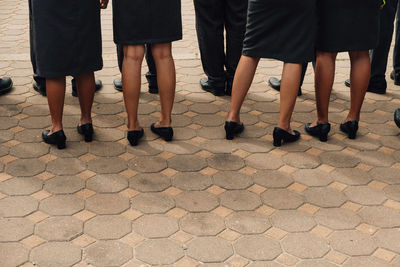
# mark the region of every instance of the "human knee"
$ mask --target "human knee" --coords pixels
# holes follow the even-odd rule
[[[127,46],[124,50],[124,60],[134,61],[139,63],[143,61],[144,55],[144,48],[135,46]]]

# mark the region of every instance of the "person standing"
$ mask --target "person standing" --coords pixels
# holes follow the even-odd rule
[[[113,0],[114,43],[123,47],[124,56],[122,66],[122,82],[125,105],[128,117],[128,124],[127,122],[128,133],[127,138],[132,146],[137,146],[139,141],[143,136],[145,131],[141,127],[138,118],[138,110],[141,82],[141,69],[142,63],[145,53],[145,45],[150,43],[157,71],[157,76],[161,105],[161,116],[159,121],[151,125],[151,131],[166,141],[171,141],[173,137],[172,120],[172,110],[174,101],[176,84],[176,74],[174,62],[172,55],[172,42],[182,38],[182,29],[181,4],[180,0],[172,0],[168,1],[162,0]]]
[[[11,78],[7,77],[3,77],[1,78],[0,79],[0,95],[6,94],[7,93],[12,89],[13,83]]]
[[[396,110],[394,114],[394,120],[397,126],[400,128],[400,108]]]
[[[275,77],[270,77],[268,81],[269,85],[275,90],[279,92],[280,90],[281,84],[281,80]],[[303,84],[308,66],[308,61],[307,63],[303,63],[302,67],[302,71],[300,84],[298,92],[298,96],[301,96],[302,94],[302,88],[301,88]]]
[[[369,54],[369,50],[374,48],[378,45],[379,31],[379,13],[381,2],[374,0],[325,0],[319,2],[318,14],[319,18],[319,24],[316,50],[317,52],[315,75],[316,99],[317,103],[317,120],[313,123],[306,124],[305,129],[310,135],[318,137],[323,142],[327,140],[330,129],[328,114],[331,91],[334,82],[336,57],[339,52],[349,52],[351,64],[351,103],[350,110],[345,120],[340,126],[341,131],[348,135],[349,139],[355,139],[358,129],[358,123],[360,119],[360,114],[370,77],[370,72],[371,68]]]
[[[95,83],[94,72],[103,68],[100,8],[107,8],[108,0],[87,0],[83,1],[77,0],[31,0],[30,5],[32,13],[31,25],[32,29],[31,42],[32,48],[35,53],[34,59],[37,75],[46,79],[46,88],[52,123],[51,129],[43,131],[42,136],[44,142],[55,145],[60,149],[64,149],[66,145],[66,137],[64,133],[62,121],[66,84],[66,76],[75,76],[81,110],[81,117],[77,129],[87,142],[92,141],[93,131],[91,112],[95,90]]]
[[[230,140],[243,131],[244,127],[240,119],[240,109],[253,80],[260,58],[270,58],[284,61],[280,99],[280,116],[278,125],[273,131],[274,146],[281,146],[283,142],[296,142],[300,137],[300,132],[291,129],[290,123],[296,100],[300,83],[303,63],[312,61],[314,57],[314,48],[317,18],[316,13],[316,0],[249,0],[248,20],[243,51],[235,76],[234,80],[230,110],[225,125],[226,139]]]
[[[248,0],[194,0],[194,4],[196,16],[196,27],[201,58],[203,69],[207,77],[200,80],[200,84],[203,90],[210,92],[216,96],[231,95],[233,81],[235,72],[241,55],[246,27],[246,19],[248,4]],[[224,49],[224,28],[226,31],[226,52]]]

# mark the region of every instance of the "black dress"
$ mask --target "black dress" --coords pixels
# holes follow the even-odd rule
[[[271,58],[280,60],[289,63],[300,63],[312,61],[314,59],[315,49],[316,25],[317,20],[316,15],[316,0],[249,0],[249,6],[246,33],[244,43],[243,54],[246,56],[260,58]]]
[[[182,39],[181,0],[113,0],[113,13],[114,35],[114,43],[122,45],[136,45],[145,44],[168,43]]]
[[[379,12],[382,0],[323,0],[318,2],[318,15],[319,21],[318,26],[317,51],[328,52],[362,51],[376,48],[379,40]]]
[[[30,0],[32,16],[31,25],[32,28],[31,41],[32,48],[35,53],[33,61],[36,63],[36,74],[42,77],[51,78],[55,78],[93,72],[101,69],[103,65],[102,56],[101,21],[100,20],[100,0]]]

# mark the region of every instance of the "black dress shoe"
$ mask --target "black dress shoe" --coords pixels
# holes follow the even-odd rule
[[[382,80],[370,80],[367,90],[367,92],[369,92],[377,94],[386,94],[387,84],[386,80],[382,79],[384,80],[380,79]]]
[[[6,77],[2,77],[4,78],[0,78],[0,95],[8,93],[12,89],[13,83],[11,79],[12,78]]]
[[[47,96],[46,90],[46,86],[44,83],[44,85],[41,83],[36,82],[38,81],[34,81],[33,84],[33,89],[41,95],[43,96]]]
[[[144,130],[142,129],[140,130],[138,130],[128,131],[127,138],[131,146],[137,146],[139,141],[144,135]]]
[[[326,142],[328,138],[328,133],[330,132],[331,126],[329,123],[325,123],[319,124],[313,127],[311,127],[311,123],[307,123],[305,126],[305,131],[312,136],[318,137],[321,142]]]
[[[391,80],[394,80],[395,78],[395,72],[393,69],[392,72],[391,71],[390,76]]]
[[[158,88],[157,75],[149,72],[147,72],[146,75],[145,75],[148,82],[149,89],[149,93],[154,94],[158,94],[159,90]]]
[[[113,85],[114,83],[114,87],[117,91],[121,92],[123,91],[122,84],[122,79],[120,78],[116,78],[115,80],[114,78]]]
[[[244,127],[243,123],[238,123],[231,121],[226,121],[225,124],[226,139],[229,140],[233,140],[235,136],[239,135],[240,134],[244,131]]]
[[[225,95],[230,96],[232,95],[233,81],[233,80],[228,79],[226,83],[226,88]]]
[[[151,131],[155,134],[159,136],[163,139],[168,142],[172,140],[173,136],[173,128],[171,127],[155,127],[155,123],[154,122],[151,126]]]
[[[346,79],[348,80],[345,80],[345,85],[346,87],[350,87],[351,85],[351,83],[350,79]]]
[[[92,123],[88,123],[83,125],[78,125],[77,128],[78,133],[84,136],[85,143],[86,142],[92,142],[93,138],[94,131]]]
[[[216,96],[224,96],[225,94],[225,82],[216,82],[212,81],[207,78],[203,78],[201,79],[200,80],[200,84],[203,90],[207,92],[209,92]]]
[[[279,147],[282,145],[282,141],[286,143],[290,143],[299,140],[299,139],[301,135],[299,131],[293,130],[294,134],[293,135],[286,131],[278,127],[274,127],[273,138],[274,139],[273,144],[275,147]]]
[[[45,143],[49,144],[56,145],[58,149],[65,149],[66,147],[66,137],[63,130],[58,131],[53,133],[50,135],[49,136],[50,130],[46,130],[42,132],[42,138]]]
[[[400,128],[400,109],[397,109],[394,114],[394,120],[397,126]]]
[[[73,79],[71,80],[72,88],[72,96],[77,97],[78,97],[78,93],[75,79]],[[95,92],[99,91],[102,87],[102,81],[100,80],[95,80]]]
[[[358,121],[348,121],[348,122],[340,124],[340,130],[345,133],[347,134],[350,139],[356,139],[357,132],[359,127],[358,125]]]
[[[270,87],[279,92],[280,92],[281,83],[281,79],[280,81],[279,79],[275,77],[271,77],[268,82],[270,86]],[[301,96],[302,95],[302,91],[301,87],[299,87],[298,96]]]

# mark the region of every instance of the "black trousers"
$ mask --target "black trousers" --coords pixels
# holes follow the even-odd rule
[[[223,82],[227,79],[233,79],[242,52],[244,36],[246,27],[248,0],[194,0],[195,11],[196,15],[196,27],[201,57],[203,68],[205,73],[211,81],[219,82]],[[226,29],[226,53],[224,50],[224,29]]]
[[[389,51],[391,46],[394,30],[394,23],[396,19],[396,26],[395,43],[393,59],[393,67],[396,73],[400,73],[400,53],[399,49],[400,43],[400,6],[398,0],[388,0],[381,12],[380,25],[380,38],[379,45],[371,54],[371,82],[380,82],[385,81],[385,76],[387,67]]]
[[[151,46],[150,44],[146,44],[146,59],[149,70],[149,75],[152,76],[156,76],[156,67],[153,56],[152,57]],[[123,47],[123,45],[117,45],[117,52],[118,64],[121,74],[122,72],[122,68],[124,56]]]

